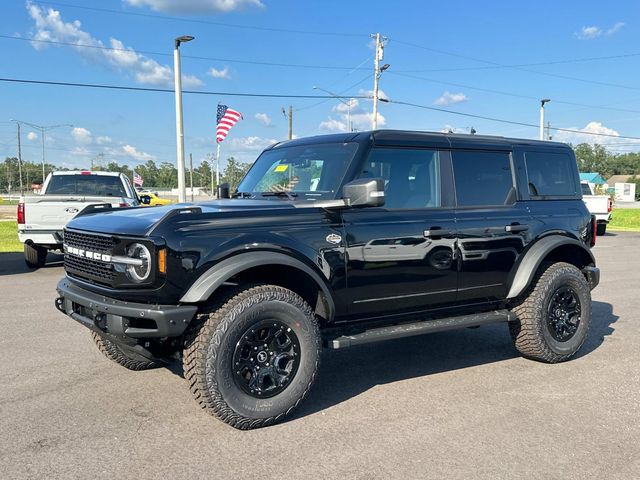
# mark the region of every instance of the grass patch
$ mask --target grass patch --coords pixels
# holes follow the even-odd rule
[[[19,201],[17,200],[7,200],[0,198],[0,205],[17,205]]]
[[[613,213],[613,218],[607,228],[611,230],[628,231],[640,231],[640,209],[616,209]]]
[[[0,252],[23,252],[23,245],[19,242],[17,234],[17,221],[0,221]]]

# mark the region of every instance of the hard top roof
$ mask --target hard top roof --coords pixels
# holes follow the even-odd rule
[[[567,144],[558,142],[513,138],[498,136],[478,135],[420,131],[382,129],[370,131],[333,134],[307,137],[281,142],[270,148],[279,148],[287,146],[298,146],[323,143],[356,142],[371,142],[377,145],[383,145],[402,144],[410,146],[426,146],[462,148],[478,147],[485,148],[511,148],[515,146],[534,146],[548,148],[570,148]]]

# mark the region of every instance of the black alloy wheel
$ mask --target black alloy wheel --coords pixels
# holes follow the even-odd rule
[[[256,398],[268,398],[279,394],[290,384],[298,369],[300,362],[300,344],[298,338],[292,329],[280,321],[274,320],[264,320],[244,332],[235,349],[233,360],[234,378],[238,387],[246,393]]]
[[[581,304],[578,294],[569,286],[562,286],[555,291],[550,300],[547,313],[547,327],[553,338],[559,342],[565,342],[571,339],[577,331],[580,323],[581,315]]]

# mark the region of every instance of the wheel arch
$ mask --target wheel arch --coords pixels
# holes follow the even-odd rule
[[[263,282],[288,288],[298,294],[307,301],[319,316],[328,321],[332,320],[335,314],[335,303],[330,289],[319,273],[302,261],[289,255],[276,252],[261,251],[255,252],[242,253],[226,259],[211,267],[200,276],[182,297],[180,301],[186,303],[199,303],[207,301],[221,288],[231,283],[245,284]]]
[[[512,299],[517,297],[527,289],[533,280],[540,265],[546,261],[560,261],[569,263],[575,266],[581,270],[586,267],[595,265],[595,260],[590,250],[582,243],[575,239],[557,235],[552,235],[538,240],[528,251],[512,274],[508,292],[506,299]]]

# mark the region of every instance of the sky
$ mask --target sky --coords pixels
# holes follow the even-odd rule
[[[350,96],[369,97],[373,87],[373,48],[370,33],[386,36],[383,62],[391,65],[380,77],[381,97],[422,107],[380,102],[378,128],[467,132],[473,127],[478,133],[537,139],[538,128],[458,115],[454,112],[538,125],[540,99],[549,97],[545,117],[553,126],[587,133],[551,131],[554,141],[602,143],[614,153],[640,150],[640,33],[640,2],[630,1],[592,1],[480,2],[463,0],[453,3],[412,0],[381,1],[289,0],[64,0],[51,2],[4,0],[0,3],[0,78],[173,89],[173,41],[179,35],[194,35],[196,39],[181,46],[183,89],[213,94],[184,93],[185,150],[196,165],[215,151],[215,113],[220,102],[244,114],[221,146],[221,158],[232,156],[246,162],[253,161],[267,145],[287,138],[288,122],[280,109],[293,105],[293,130],[296,137],[347,131],[347,103],[355,130],[370,130],[372,103],[368,98],[349,100]],[[38,125],[68,125],[49,130],[45,136],[47,161],[64,167],[87,168],[93,160],[134,166],[151,159],[157,162],[176,162],[174,93],[97,89],[0,81],[0,157],[17,155],[15,119]],[[41,161],[41,131],[25,124],[22,129],[23,160]],[[265,98],[224,94],[323,95],[315,86],[342,95],[344,99]],[[601,132],[612,137],[587,135]]]

